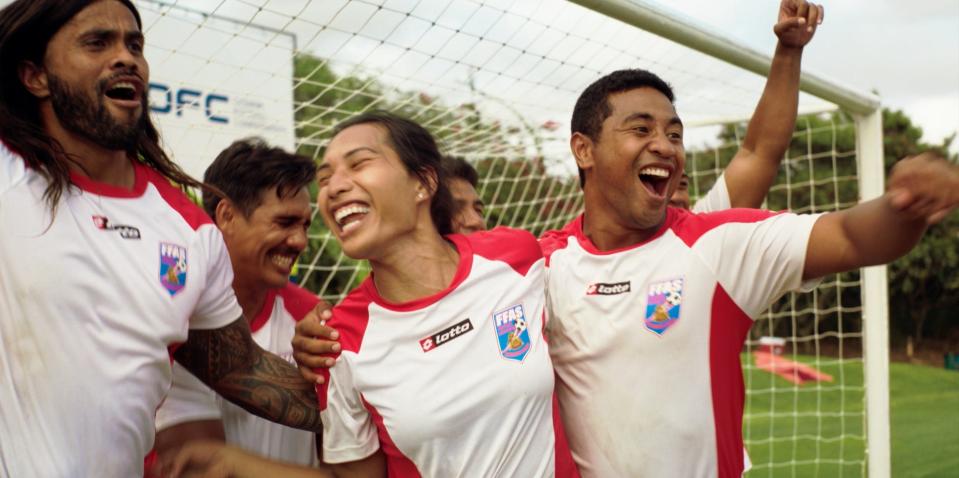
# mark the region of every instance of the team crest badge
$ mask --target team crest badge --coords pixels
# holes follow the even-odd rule
[[[159,275],[160,281],[164,288],[170,293],[171,297],[180,292],[185,286],[187,275],[187,249],[178,245],[167,243],[160,243],[160,270]]]
[[[515,305],[493,314],[494,325],[497,336],[500,352],[503,357],[510,360],[523,361],[531,347],[531,343],[528,328],[528,323],[522,305]]]
[[[648,287],[645,321],[646,328],[660,336],[679,320],[682,302],[683,284],[683,279],[679,278],[653,283]]]

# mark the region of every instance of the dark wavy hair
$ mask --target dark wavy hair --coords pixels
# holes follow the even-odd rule
[[[42,65],[50,39],[78,13],[97,0],[17,0],[0,11],[0,137],[7,147],[22,156],[27,165],[46,179],[48,184],[43,196],[54,215],[63,191],[71,185],[69,162],[73,161],[58,142],[45,131],[39,112],[39,101],[23,85],[19,76],[19,66],[25,62]],[[148,108],[144,108],[142,126],[135,148],[126,152],[133,158],[137,158],[180,186],[202,188],[202,184],[189,176],[168,157],[159,144],[159,133],[149,117]],[[142,21],[138,11],[130,0],[115,0],[127,7],[134,14],[138,27],[142,28]]]
[[[452,217],[454,202],[447,184],[447,172],[435,140],[431,133],[416,122],[388,112],[375,111],[356,115],[338,124],[334,130],[334,136],[349,127],[364,124],[373,124],[381,126],[386,130],[389,143],[397,154],[408,171],[415,176],[425,185],[429,186],[432,182],[430,176],[434,174],[436,183],[430,208],[431,217],[439,233],[445,235],[452,233]]]
[[[580,133],[595,141],[599,140],[602,124],[613,112],[608,100],[611,95],[644,87],[652,88],[663,94],[672,103],[676,100],[671,86],[655,74],[646,70],[638,69],[625,69],[615,71],[604,76],[589,85],[580,95],[574,107],[571,122],[571,133]],[[585,175],[582,169],[578,168],[581,188],[585,182]]]
[[[275,188],[275,193],[279,199],[294,196],[303,188],[307,187],[315,180],[317,165],[313,160],[301,155],[290,153],[278,147],[272,147],[260,138],[249,138],[236,141],[222,151],[204,173],[204,182],[220,191],[222,195],[206,191],[203,195],[203,206],[208,215],[215,220],[217,205],[225,198],[234,204],[247,219],[262,204],[263,194]]]
[[[475,188],[478,187],[478,181],[479,177],[476,169],[471,164],[461,157],[447,155],[443,157],[443,164],[450,176],[450,179],[458,178],[466,181]]]

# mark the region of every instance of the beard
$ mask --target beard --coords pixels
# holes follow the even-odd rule
[[[106,149],[130,151],[135,150],[141,133],[144,129],[144,117],[147,105],[145,94],[142,101],[143,105],[138,116],[127,122],[120,121],[108,111],[104,99],[104,93],[108,79],[97,83],[97,101],[93,100],[88,96],[71,88],[68,83],[49,73],[48,78],[52,106],[58,119],[65,129],[77,134]]]

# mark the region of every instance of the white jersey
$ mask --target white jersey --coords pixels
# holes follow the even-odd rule
[[[643,243],[614,251],[599,251],[583,233],[581,216],[563,229],[545,234],[542,240],[548,263],[549,333],[551,354],[557,374],[557,392],[575,461],[584,477],[638,476],[649,477],[739,477],[744,467],[742,432],[744,389],[739,356],[753,319],[786,291],[800,287],[808,239],[817,217],[739,209],[701,215],[669,207],[664,225],[654,237]]]
[[[74,175],[75,187],[65,190],[52,220],[43,194],[48,183],[19,157],[0,144],[0,438],[0,475],[14,477],[129,477],[142,475],[143,459],[154,443],[154,414],[171,383],[170,346],[186,341],[188,328],[209,329],[222,327],[242,316],[232,290],[232,267],[220,232],[200,209],[154,170],[135,162],[135,184],[131,190],[109,186]]]
[[[692,207],[692,211],[696,213],[701,213],[721,211],[731,208],[731,199],[730,199],[724,173],[718,177],[712,188],[708,191],[706,195],[698,199]]]
[[[320,370],[329,380],[317,387],[324,429],[324,461],[335,463],[355,461],[367,457],[381,447],[386,455],[390,477],[525,477],[577,476],[559,420],[553,393],[554,375],[543,333],[545,299],[543,255],[534,237],[526,232],[501,228],[468,236],[450,235],[461,257],[455,277],[449,288],[432,296],[402,304],[390,303],[380,297],[370,277],[334,308],[331,325],[339,331],[342,350],[333,368]]]
[[[314,433],[284,426],[256,416],[222,398],[179,364],[174,364],[172,388],[156,414],[156,427],[158,431],[187,422],[203,420],[222,420],[227,442],[264,456],[290,463],[312,466],[319,465],[316,449]],[[283,288],[269,291],[262,310],[251,322],[252,338],[259,346],[293,363],[291,341],[293,337],[296,323],[307,315],[319,301],[317,297],[292,283]]]

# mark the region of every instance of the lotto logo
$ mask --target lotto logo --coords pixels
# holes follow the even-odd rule
[[[626,282],[610,283],[598,283],[589,285],[586,292],[586,295],[616,295],[631,292],[631,281],[624,281]]]
[[[473,326],[468,318],[448,328],[442,330],[430,336],[420,340],[419,343],[423,352],[428,352],[444,344],[473,330]]]

